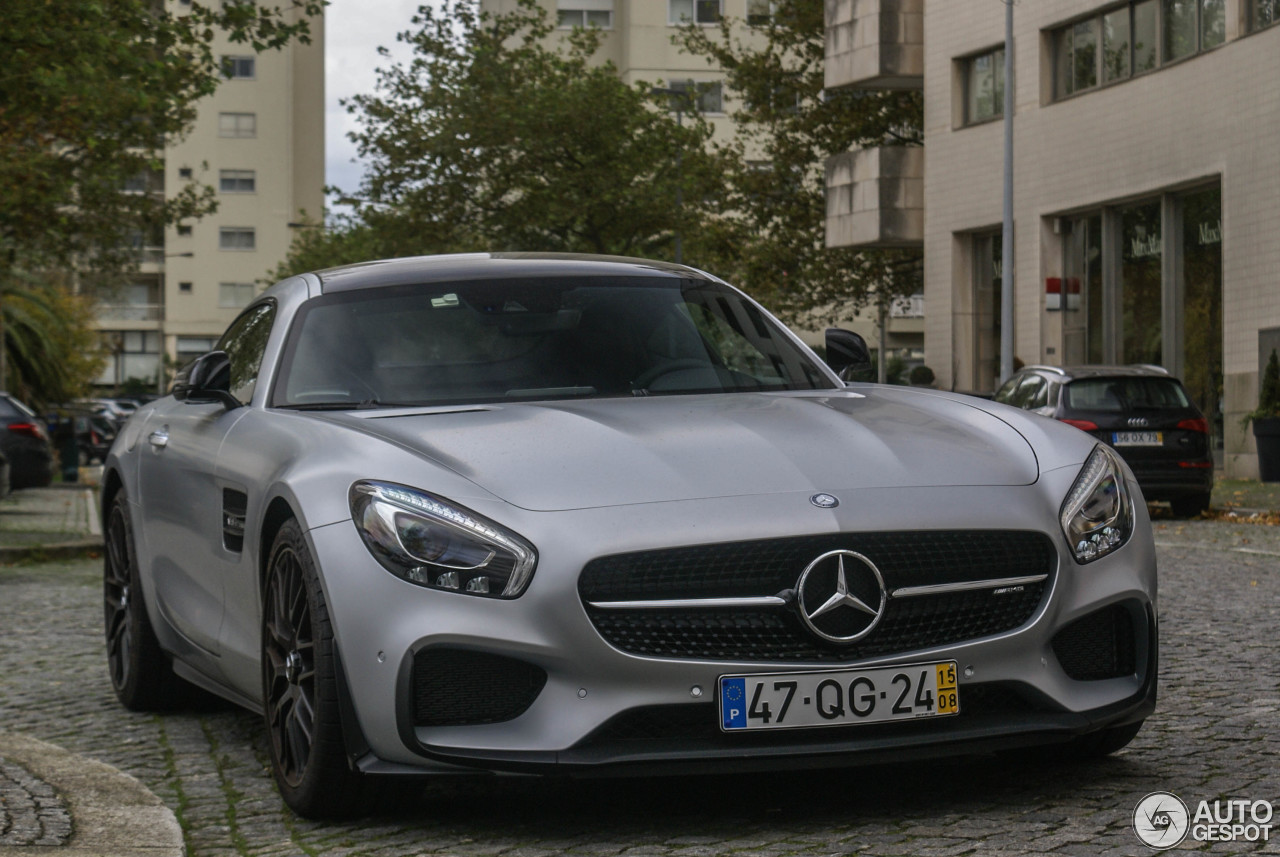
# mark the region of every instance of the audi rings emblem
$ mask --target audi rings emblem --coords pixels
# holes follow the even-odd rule
[[[887,595],[881,573],[869,559],[858,553],[847,550],[834,550],[819,556],[804,569],[797,583],[797,606],[801,619],[814,634],[824,640],[839,643],[851,643],[863,638],[873,630],[883,616]]]

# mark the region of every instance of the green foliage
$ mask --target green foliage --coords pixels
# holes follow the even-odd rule
[[[931,368],[925,365],[917,365],[911,369],[908,377],[910,385],[928,387],[933,385],[936,379],[935,374]]]
[[[73,294],[62,284],[52,279],[12,272],[0,281],[0,307],[5,335],[8,391],[37,409],[85,395],[90,382],[101,371],[104,361],[100,343],[92,327],[94,304],[88,298]]]
[[[60,0],[56,2],[7,2],[0,39],[0,181],[0,264],[30,270],[61,266],[100,271],[127,269],[137,261],[129,239],[134,233],[150,234],[171,223],[205,214],[214,208],[213,190],[193,182],[170,194],[122,193],[127,181],[161,168],[160,153],[166,139],[183,135],[194,120],[197,100],[213,92],[222,76],[212,45],[216,32],[256,50],[277,49],[293,39],[307,40],[307,15],[320,12],[322,0],[285,0],[285,9],[260,7],[252,3],[194,3],[184,12],[146,0]]]
[[[790,319],[812,325],[849,318],[869,303],[920,290],[919,254],[908,251],[825,249],[825,162],[828,157],[860,147],[921,144],[923,100],[920,92],[845,92],[824,90],[824,0],[778,0],[770,22],[749,32],[766,37],[762,47],[733,35],[742,22],[724,19],[718,29],[690,25],[676,38],[679,44],[725,71],[729,88],[741,107],[732,113],[739,136],[724,152],[734,167],[725,174],[730,187],[731,224],[724,227],[740,242],[726,275]]]
[[[720,238],[710,226],[722,194],[723,164],[706,149],[712,129],[698,115],[686,116],[683,127],[654,101],[647,84],[625,85],[612,64],[593,62],[602,35],[596,30],[575,30],[561,51],[547,46],[555,26],[540,5],[523,0],[508,14],[482,15],[466,0],[447,0],[439,7],[422,6],[412,22],[416,28],[397,37],[414,48],[413,60],[380,70],[377,92],[355,97],[346,107],[360,118],[361,130],[352,136],[371,165],[356,196],[356,215],[331,227],[328,234],[302,234],[285,267],[291,270],[361,257],[472,250],[581,252],[671,257],[676,230],[681,231],[687,260],[697,263]],[[677,184],[683,187],[684,206],[676,209]]]
[[[1246,415],[1242,422],[1242,426],[1246,426],[1252,421],[1264,419],[1280,418],[1280,358],[1277,354],[1277,350],[1273,349],[1263,373],[1260,391],[1258,408]]]

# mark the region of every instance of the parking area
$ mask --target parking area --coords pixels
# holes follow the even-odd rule
[[[518,778],[443,781],[396,793],[376,816],[346,825],[300,821],[282,806],[267,770],[265,741],[256,716],[222,705],[164,715],[132,715],[117,705],[105,672],[99,564],[92,560],[0,567],[0,725],[114,766],[140,779],[177,814],[190,855],[551,855],[768,855],[861,853],[879,855],[1045,854],[1093,855],[1153,853],[1139,843],[1130,826],[1136,802],[1152,791],[1172,791],[1193,807],[1197,801],[1234,798],[1280,802],[1280,671],[1275,666],[1280,627],[1280,528],[1213,521],[1157,521],[1161,577],[1162,683],[1159,709],[1129,749],[1103,762],[1088,764],[990,758],[801,774],[585,782]],[[1280,842],[1193,844],[1214,853],[1280,853]]]

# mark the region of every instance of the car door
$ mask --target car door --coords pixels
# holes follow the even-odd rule
[[[244,487],[227,485],[217,472],[218,457],[228,432],[248,411],[247,407],[228,408],[224,403],[180,401],[170,398],[155,408],[143,429],[139,480],[143,518],[140,561],[147,562],[155,588],[155,604],[167,623],[187,641],[206,653],[218,654],[227,578],[240,565],[241,553],[234,541],[237,495]],[[239,402],[250,402],[275,313],[275,304],[266,301],[247,310],[231,326],[217,346],[228,354],[231,362],[231,393]],[[243,527],[243,508],[239,508],[239,525]]]

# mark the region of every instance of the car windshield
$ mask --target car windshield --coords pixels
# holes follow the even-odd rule
[[[1067,407],[1073,410],[1104,411],[1117,412],[1146,409],[1178,409],[1191,407],[1182,386],[1172,379],[1145,377],[1085,378],[1072,382],[1065,389]]]
[[[832,382],[790,338],[754,305],[730,289],[702,281],[636,277],[475,281],[357,290],[327,295],[305,304],[293,324],[272,401],[274,406],[304,409],[466,403],[518,400],[832,388]]]

